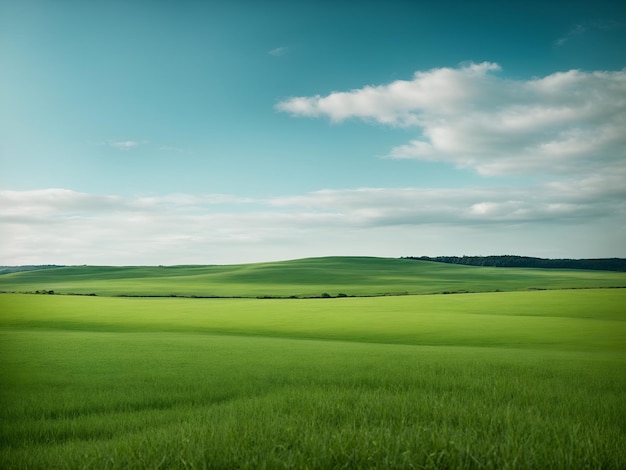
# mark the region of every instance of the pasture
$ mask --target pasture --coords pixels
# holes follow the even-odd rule
[[[475,292],[604,287],[626,287],[626,272],[515,268],[495,268],[455,265],[417,260],[364,257],[326,257],[277,262],[218,266],[151,266],[147,267],[75,266],[0,275],[0,292],[21,292],[52,291],[56,293],[95,294],[102,296],[159,296],[240,297],[316,297],[325,293],[329,295],[368,296],[439,293],[448,292]]]
[[[626,354],[625,289],[583,289],[387,297],[318,299],[237,299],[121,298],[0,294],[0,401],[0,468],[615,468],[623,468],[626,461]]]

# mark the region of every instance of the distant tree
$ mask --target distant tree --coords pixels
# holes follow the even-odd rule
[[[423,257],[406,257],[408,259],[474,266],[503,267],[521,267],[551,269],[574,269],[593,270],[626,271],[626,259],[620,258],[592,259],[549,259],[509,255],[501,256],[467,256],[459,257],[453,256]]]

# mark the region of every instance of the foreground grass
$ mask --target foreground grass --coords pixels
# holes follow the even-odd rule
[[[471,292],[510,291],[544,288],[552,289],[626,286],[626,273],[598,271],[474,267],[404,259],[360,257],[327,257],[268,263],[221,266],[121,267],[80,266],[21,272],[0,275],[0,291],[17,292],[53,291],[57,293],[95,294],[106,296],[128,295],[133,296],[189,296],[244,297],[275,296],[315,297],[326,293],[330,295],[369,296],[434,293],[467,291]]]
[[[357,299],[280,300],[133,299],[0,295],[0,402],[0,468],[591,468],[623,468],[625,461],[626,325],[623,310],[626,293],[622,290],[585,290]]]

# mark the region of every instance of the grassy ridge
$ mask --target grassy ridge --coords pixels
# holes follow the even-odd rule
[[[626,461],[625,439],[626,339],[625,290],[613,289],[522,292],[436,296],[291,300],[225,299],[139,299],[19,295],[0,295],[0,468],[594,468],[621,469]]]
[[[400,259],[357,257],[328,257],[280,262],[222,266],[122,267],[102,267],[84,266],[57,268],[0,275],[0,292],[34,292],[40,290],[52,290],[57,293],[95,294],[109,296],[121,295],[146,296],[206,296],[227,297],[290,296],[305,297],[318,296],[324,293],[363,296],[395,294],[416,294],[467,291],[476,292],[525,290],[537,288],[626,287],[626,273],[514,268],[493,268],[466,266]]]

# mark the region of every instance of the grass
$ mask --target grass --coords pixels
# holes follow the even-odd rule
[[[240,299],[155,299],[20,295],[0,295],[0,468],[615,468],[624,468],[626,428],[626,326],[624,312],[626,292],[623,288],[365,298],[274,300]]]
[[[266,300],[248,299],[179,299],[107,298],[23,295],[5,295],[1,297],[4,312],[0,318],[0,327],[36,330],[64,330],[122,332],[168,332],[217,334],[423,345],[534,347],[580,350],[621,350],[625,341],[623,306],[626,300],[626,289],[605,290],[545,291],[478,294],[329,299]]]
[[[560,289],[565,288],[626,287],[626,273],[598,271],[473,267],[404,259],[358,257],[329,257],[267,263],[221,266],[121,267],[79,266],[13,273],[0,275],[0,292],[32,292],[43,290],[59,293],[95,294],[103,296],[135,295],[140,296],[171,296],[248,297],[279,296],[314,297],[326,293],[333,296],[340,294],[357,296],[416,294],[468,291],[473,292],[529,290],[539,288]]]

